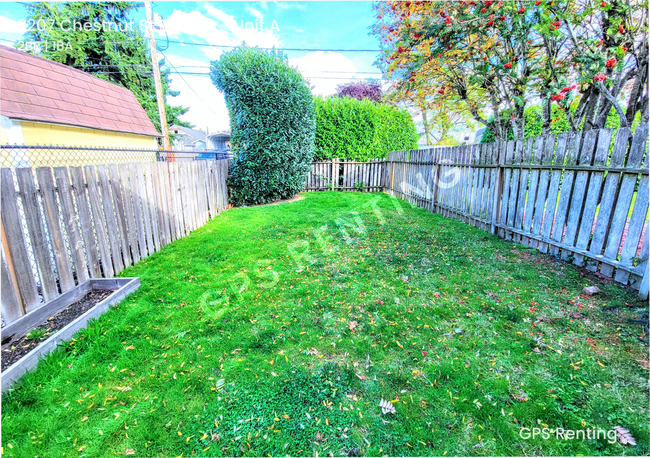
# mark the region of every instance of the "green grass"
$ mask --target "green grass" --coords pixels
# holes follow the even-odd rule
[[[286,204],[229,210],[198,230],[123,272],[141,278],[141,288],[62,346],[2,397],[2,437],[5,456],[46,457],[110,456],[132,452],[137,456],[392,455],[639,455],[649,453],[648,372],[640,366],[648,350],[637,340],[642,328],[613,322],[601,310],[604,305],[646,307],[632,292],[617,285],[584,278],[576,268],[454,220],[435,215],[382,194],[321,192],[307,194],[304,200]],[[604,440],[523,440],[519,428],[543,427],[573,429],[626,427],[637,440],[638,446],[624,446]],[[595,297],[581,297],[582,287],[596,283],[604,291]],[[393,400],[396,414],[381,414],[380,399]]]

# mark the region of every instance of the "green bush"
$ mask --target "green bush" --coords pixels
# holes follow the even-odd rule
[[[385,157],[389,151],[417,148],[417,136],[415,126],[409,113],[405,110],[385,104],[372,102],[368,99],[359,100],[348,97],[332,97],[327,99],[315,98],[316,116],[316,124],[315,155],[318,160],[322,160],[335,158],[362,161]]]
[[[290,67],[286,57],[278,50],[265,51],[245,45],[225,53],[211,65],[211,78],[216,87],[224,92],[230,114],[231,134],[234,156],[228,179],[231,201],[235,205],[259,204],[292,197],[302,190],[313,159],[315,129],[313,100],[308,84],[297,70]]]

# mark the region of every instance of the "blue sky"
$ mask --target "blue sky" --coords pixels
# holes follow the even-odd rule
[[[310,80],[314,94],[328,95],[334,92],[336,86],[353,78],[380,78],[381,74],[373,64],[377,56],[377,52],[353,52],[328,50],[376,50],[380,47],[377,39],[369,34],[369,27],[375,22],[371,2],[283,2],[153,2],[153,11],[161,15],[170,42],[166,50],[162,51],[167,60],[180,72],[207,72],[210,61],[217,59],[226,48],[199,45],[206,44],[229,46],[238,45],[243,41],[256,46],[302,49],[293,51],[286,50],[291,65],[296,67]],[[172,89],[181,91],[181,95],[168,101],[175,105],[183,105],[191,109],[183,118],[203,129],[208,128],[212,131],[229,129],[229,122],[223,96],[215,89],[208,76],[172,74]],[[0,3],[0,43],[9,45],[21,37],[25,29],[25,7],[17,3]],[[145,16],[143,7],[132,18],[137,26]],[[167,41],[163,33],[157,36],[158,48],[165,48]]]

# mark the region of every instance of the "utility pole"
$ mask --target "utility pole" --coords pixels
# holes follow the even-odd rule
[[[150,43],[150,49],[153,71],[156,94],[160,118],[161,132],[163,136],[163,144],[164,150],[171,150],[165,109],[164,96],[162,92],[162,86],[158,63],[154,31],[152,21],[152,14],[150,2],[149,0],[145,0],[145,10],[147,23],[147,27]]]

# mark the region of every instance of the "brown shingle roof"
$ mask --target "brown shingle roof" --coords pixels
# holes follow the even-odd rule
[[[33,121],[71,125],[97,129],[153,136],[160,136],[151,121],[133,93],[129,90],[68,66],[35,56],[0,44],[0,114],[10,118]]]

